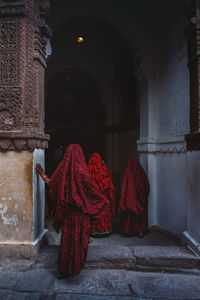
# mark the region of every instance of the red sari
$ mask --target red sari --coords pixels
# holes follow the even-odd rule
[[[132,157],[128,161],[126,168],[122,186],[121,198],[120,200],[119,207],[121,208],[120,219],[120,233],[127,235],[141,235],[148,230],[148,196],[150,191],[149,182],[146,174],[139,162],[136,158]]]
[[[96,220],[92,220],[91,225],[91,235],[96,236],[103,236],[111,233],[112,231],[112,226],[113,218],[115,214],[114,188],[112,180],[112,176],[111,172],[105,165],[101,157],[98,153],[93,153],[88,163],[88,167],[93,183],[94,187],[103,195],[108,199],[110,204],[105,208],[105,213],[98,221]]]
[[[104,212],[106,201],[105,197],[96,190],[93,185],[88,170],[82,149],[79,145],[71,144],[66,150],[62,160],[53,174],[50,179],[50,194],[54,204],[53,213],[54,218],[53,225],[57,232],[61,226],[62,232],[58,265],[59,274],[63,275],[75,275],[80,273],[80,268],[85,262],[87,253],[90,230],[90,216],[101,216]]]

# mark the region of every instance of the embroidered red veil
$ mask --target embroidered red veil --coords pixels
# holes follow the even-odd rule
[[[133,157],[128,160],[128,161],[125,172],[122,187],[121,197],[119,205],[123,212],[128,210],[135,213],[136,215],[140,215],[143,213],[148,197],[150,190],[148,179],[146,174],[144,170],[138,160],[134,157]]]
[[[95,189],[92,182],[85,160],[85,158],[81,146],[77,144],[71,144],[66,150],[63,158],[59,164],[57,168],[52,175],[50,179],[50,193],[52,200],[54,203],[54,208],[53,212],[54,220],[53,224],[57,232],[61,222],[64,216],[65,212],[69,206],[76,207],[80,208],[85,214],[92,215],[99,217],[104,213],[104,209],[106,204],[106,198]]]
[[[114,188],[112,180],[112,174],[110,170],[106,167],[101,156],[97,153],[93,153],[90,158],[88,165],[89,172],[93,182],[93,184],[97,190],[101,192],[101,193],[107,191],[108,193],[108,198],[113,202],[112,205],[112,211],[113,215],[115,213],[114,204]]]

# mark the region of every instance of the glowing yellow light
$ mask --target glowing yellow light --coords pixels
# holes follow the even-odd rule
[[[80,43],[82,43],[84,40],[84,38],[80,36],[77,38],[77,42]]]

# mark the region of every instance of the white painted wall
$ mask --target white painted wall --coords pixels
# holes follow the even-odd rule
[[[185,21],[184,17],[181,17],[171,22],[171,27],[168,23],[168,34],[164,39],[159,41],[159,46],[151,57],[154,60],[152,74],[149,67],[144,65],[143,68],[148,78],[148,92],[141,102],[141,125],[146,124],[141,130],[140,140],[138,143],[138,149],[140,152],[140,161],[148,173],[151,189],[149,200],[149,218],[150,224],[156,224],[176,234],[181,235],[183,231],[186,231],[200,243],[200,236],[199,232],[200,224],[200,152],[187,153],[184,137],[189,131],[189,109],[190,105],[189,88],[189,72],[187,64],[187,47],[184,35]],[[148,119],[146,112],[148,106]]]

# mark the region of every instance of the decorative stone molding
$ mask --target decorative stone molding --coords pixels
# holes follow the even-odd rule
[[[25,5],[22,3],[15,3],[14,5],[12,4],[13,5],[8,5],[8,3],[4,4],[6,3],[0,3],[1,6],[0,11],[0,17],[5,16],[24,16],[25,14]]]
[[[175,153],[178,154],[187,152],[186,145],[184,137],[179,137],[181,138],[175,137],[177,138],[169,139],[160,139],[156,140],[154,139],[142,140],[138,140],[137,143],[137,147],[139,152],[142,153],[147,153],[154,154],[158,153],[171,154]]]
[[[0,0],[0,150],[13,149],[22,150],[47,147],[49,138],[44,133],[44,70],[46,67],[46,42],[48,35],[48,27],[45,21],[49,6],[49,1],[33,0],[26,1],[22,0],[6,2]],[[47,28],[41,31],[41,26]],[[20,132],[20,136],[18,136],[17,132]],[[31,136],[28,135],[31,131]]]
[[[186,136],[187,148],[190,151],[196,150],[200,150],[200,90],[200,9],[199,11],[200,5],[200,0],[186,0],[186,13],[188,20],[188,24],[185,31],[186,36],[188,44],[188,63],[190,74],[190,130],[190,134]]]
[[[1,132],[0,135],[0,150],[33,150],[37,148],[43,149],[48,147],[49,135],[35,134],[37,133],[30,133],[26,135],[23,132],[23,136],[19,131],[18,133],[14,132],[10,132],[9,135],[6,131],[5,133]]]

